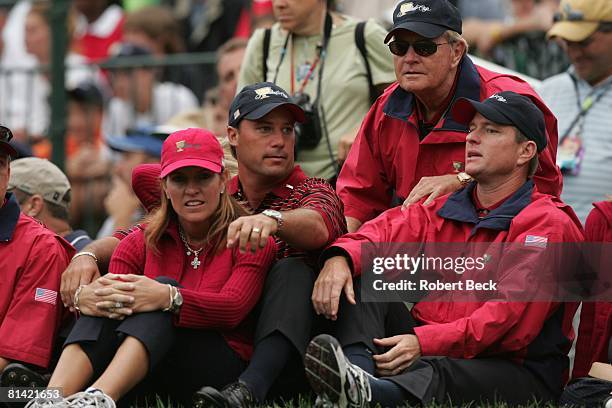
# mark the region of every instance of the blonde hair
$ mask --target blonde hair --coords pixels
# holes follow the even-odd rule
[[[205,242],[212,243],[214,253],[219,251],[225,246],[229,224],[241,216],[249,214],[236,200],[227,193],[221,193],[219,205],[215,211],[210,217],[213,221],[208,230]],[[147,248],[159,254],[158,244],[162,236],[167,229],[171,219],[178,223],[178,217],[171,204],[169,199],[163,196],[163,180],[162,182],[162,196],[161,205],[148,216],[146,220],[145,240]],[[226,174],[226,169],[219,176]]]
[[[35,0],[32,4],[28,14],[36,14],[40,16],[46,23],[50,28],[51,22],[51,5],[52,5],[50,0]],[[66,27],[68,35],[68,40],[72,41],[74,34],[76,26],[76,21],[78,16],[75,8],[71,6],[68,11],[66,23]]]

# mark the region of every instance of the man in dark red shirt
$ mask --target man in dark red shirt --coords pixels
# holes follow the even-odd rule
[[[21,213],[17,202],[13,193],[7,193],[11,158],[17,155],[15,150],[8,142],[12,137],[11,130],[0,125],[0,282],[0,361],[0,373],[9,363],[16,362],[26,363],[41,368],[46,368],[50,361],[53,344],[64,311],[59,298],[60,277],[74,251],[68,243],[33,219]]]
[[[238,162],[239,175],[230,180],[227,187],[228,192],[254,214],[240,218],[230,225],[228,233],[228,245],[237,245],[243,250],[256,251],[270,236],[274,236],[278,249],[277,261],[268,274],[261,301],[258,307],[259,317],[251,363],[238,382],[229,386],[222,392],[209,388],[199,393],[200,403],[236,406],[249,406],[263,399],[289,361],[298,367],[292,372],[301,372],[301,358],[311,334],[314,316],[310,300],[316,272],[314,266],[320,250],[346,232],[342,204],[333,189],[325,180],[307,177],[294,162],[295,135],[293,129],[295,122],[303,120],[303,110],[289,101],[287,93],[281,88],[271,83],[260,83],[245,87],[235,98],[229,113],[228,138]],[[97,273],[96,262],[103,263],[125,233],[120,232],[103,243],[96,241],[84,249],[97,256],[82,256],[76,259],[67,271],[71,276],[70,280],[81,284]],[[132,186],[139,197],[156,197],[141,190],[142,183],[152,187],[150,167],[146,176]],[[142,203],[148,209],[151,203]],[[134,174],[142,172],[137,168]]]
[[[549,256],[558,243],[574,243],[584,240],[580,223],[571,209],[553,196],[539,192],[532,177],[537,168],[538,153],[547,147],[544,116],[531,99],[507,90],[491,96],[482,103],[461,98],[451,111],[455,120],[470,126],[464,158],[466,169],[476,179],[461,190],[436,199],[430,205],[420,204],[388,210],[356,232],[343,236],[322,254],[325,263],[316,283],[312,299],[317,312],[337,321],[337,340],[327,335],[317,336],[308,347],[305,363],[309,380],[316,392],[340,406],[360,407],[369,402],[386,406],[440,403],[450,397],[451,403],[506,401],[511,405],[527,404],[531,400],[556,401],[563,387],[564,373],[568,368],[567,352],[571,343],[571,321],[576,305],[559,303],[544,287],[559,281],[562,263]],[[358,296],[371,288],[366,278],[375,272],[364,259],[368,248],[380,248],[381,243],[417,243],[423,256],[453,255],[452,251],[439,243],[459,243],[455,259],[473,254],[483,257],[485,266],[466,277],[478,279],[494,278],[497,290],[492,302],[469,289],[440,290],[441,295],[417,303],[410,312],[403,303],[362,302]],[[465,271],[453,270],[446,276],[437,268],[432,276],[423,266],[417,279],[443,276],[445,282],[466,280]],[[361,291],[353,290],[353,278],[361,277]],[[338,305],[343,287],[346,297],[338,315]],[[503,250],[493,249],[503,244]]]
[[[467,44],[461,36],[462,22],[458,10],[447,0],[404,0],[397,5],[393,15],[394,24],[385,40],[393,56],[397,82],[388,87],[366,115],[337,181],[337,191],[344,205],[349,232],[354,232],[365,222],[374,218],[395,203],[415,203],[425,197],[433,198],[457,190],[471,179],[465,171],[464,156],[467,128],[456,120],[450,111],[451,104],[461,96],[479,101],[497,92],[511,90],[530,97],[544,113],[548,140],[548,145],[539,155],[539,167],[534,180],[541,192],[559,196],[561,189],[561,175],[555,164],[557,141],[557,121],[532,88],[525,82],[513,76],[493,72],[475,65],[467,55]]]

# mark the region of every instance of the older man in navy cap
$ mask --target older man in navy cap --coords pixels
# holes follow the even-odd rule
[[[453,105],[452,118],[469,129],[464,155],[465,169],[475,179],[458,192],[435,199],[430,205],[419,204],[389,210],[363,226],[358,232],[341,237],[321,255],[325,263],[323,270],[335,269],[352,276],[350,285],[361,285],[362,290],[348,296],[337,321],[337,339],[327,335],[316,336],[308,346],[305,359],[306,373],[312,386],[319,396],[340,406],[361,407],[371,403],[385,406],[442,403],[448,399],[454,404],[505,401],[512,405],[527,404],[531,401],[556,401],[562,389],[564,372],[568,369],[567,352],[571,343],[570,322],[575,310],[574,305],[556,303],[538,291],[538,303],[521,295],[534,291],[545,276],[558,276],[556,265],[567,265],[545,251],[528,251],[534,246],[541,248],[552,242],[580,242],[583,238],[580,224],[572,210],[553,196],[539,192],[532,177],[538,166],[538,155],[547,145],[543,114],[530,99],[514,92],[501,92],[492,95],[482,103],[463,98]],[[369,276],[367,248],[380,243],[424,243],[423,254],[452,255],[452,249],[436,247],[439,242],[460,244],[461,255],[482,252],[471,250],[473,243],[485,243],[488,252],[496,245],[504,245],[504,250],[493,256],[490,268],[467,277],[480,278],[488,271],[495,271],[496,292],[495,301],[490,301],[458,287],[442,296],[419,302],[409,311],[402,303],[362,302],[360,296],[368,287],[367,280],[357,280]],[[313,297],[317,312],[335,316],[338,304]],[[418,279],[430,276],[422,272]],[[452,272],[452,281],[460,279]]]

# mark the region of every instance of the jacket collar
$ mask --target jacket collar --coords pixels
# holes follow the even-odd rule
[[[300,167],[296,165],[290,175],[286,179],[279,183],[267,194],[272,194],[277,197],[284,199],[288,198],[296,187],[304,181],[307,177]],[[244,193],[238,175],[230,180],[228,184],[228,192],[233,196],[240,192],[244,197]]]
[[[5,198],[7,199],[5,204],[0,209],[0,242],[10,241],[12,238],[18,221],[20,216],[20,209],[13,193],[7,193]]]
[[[530,203],[534,187],[534,182],[530,179],[511,196],[498,207],[482,218],[478,217],[472,198],[472,191],[476,186],[476,182],[471,183],[463,189],[451,194],[447,200],[437,213],[440,217],[451,220],[467,223],[474,224],[471,234],[472,236],[480,228],[484,228],[501,231],[508,230],[513,219],[517,215]]]
[[[480,101],[480,77],[476,67],[469,57],[464,56],[460,63],[460,70],[454,95],[449,106],[451,107],[458,98],[464,97],[473,100]],[[410,116],[414,114],[414,94],[403,89],[399,85],[392,92],[389,98],[383,108],[383,112],[388,116],[407,122]],[[444,116],[441,127],[435,130],[467,131],[467,126],[458,123],[453,120],[451,113],[451,109],[448,109]]]

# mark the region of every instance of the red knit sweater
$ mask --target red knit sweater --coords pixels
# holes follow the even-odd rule
[[[254,254],[249,253],[241,254],[238,249],[224,249],[215,254],[208,248],[203,250],[199,257],[202,264],[195,271],[191,264],[194,255],[188,256],[179,237],[177,223],[171,223],[159,242],[159,255],[145,248],[144,230],[135,229],[121,241],[114,253],[108,271],[115,274],[138,274],[153,278],[164,276],[174,279],[179,282],[184,302],[175,321],[176,326],[183,327],[219,330],[231,347],[245,360],[249,359],[252,352],[252,344],[254,329],[254,321],[249,315],[259,299],[263,287],[265,276],[276,255],[276,248],[272,237],[264,249]]]

